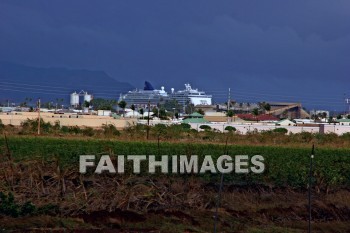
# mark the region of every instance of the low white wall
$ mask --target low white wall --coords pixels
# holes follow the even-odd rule
[[[101,127],[105,124],[111,124],[115,126],[119,129],[123,129],[129,125],[136,124],[136,119],[114,119],[113,117],[105,116],[87,115],[65,114],[41,113],[41,117],[45,122],[49,122],[53,124],[56,122],[59,122],[61,126],[85,126],[97,128]],[[38,116],[38,113],[28,112],[24,112],[22,113],[0,113],[0,119],[4,125],[10,124],[15,126],[19,126],[24,121],[28,119],[36,120]]]
[[[288,131],[288,133],[298,133],[303,132],[318,133],[319,131],[319,127],[313,127],[291,126],[283,126],[269,125],[247,124],[223,124],[218,123],[214,124],[207,124],[205,125],[209,125],[212,129],[215,129],[221,132],[223,132],[227,125],[228,126],[232,126],[236,128],[238,133],[245,134],[248,132],[252,132],[256,130],[259,132],[264,131],[272,130],[276,128],[286,128]],[[350,132],[350,126],[348,126],[347,129],[341,129],[336,130],[337,135],[338,134],[342,134],[345,132]],[[202,124],[192,123],[190,124],[193,129],[195,129],[201,131],[200,126],[205,124]],[[327,127],[327,131],[325,127],[325,133],[329,132]],[[336,126],[339,127],[345,127],[343,126]]]

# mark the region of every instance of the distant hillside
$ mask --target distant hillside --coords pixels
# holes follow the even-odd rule
[[[0,102],[3,103],[8,101],[17,103],[22,102],[27,98],[31,98],[33,100],[40,98],[44,101],[56,101],[56,99],[64,99],[64,103],[68,105],[70,94],[74,91],[79,91],[83,90],[93,94],[95,98],[118,99],[121,92],[126,92],[134,87],[128,83],[121,82],[114,79],[102,71],[94,71],[82,69],[52,68],[45,68],[33,67],[7,62],[0,62]]]

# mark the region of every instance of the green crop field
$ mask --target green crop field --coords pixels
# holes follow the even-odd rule
[[[132,174],[132,162],[125,163],[125,174],[94,174],[94,168],[88,168],[87,174],[79,174],[79,155],[96,155],[96,165],[100,155],[110,155],[114,164],[116,155],[153,155],[157,156],[166,155],[199,155],[199,166],[206,155],[211,155],[214,161],[221,155],[227,154],[233,157],[237,155],[260,155],[264,157],[265,171],[260,174],[238,174],[234,172],[224,175],[224,182],[219,211],[219,232],[305,232],[307,228],[307,196],[311,147],[291,147],[238,145],[206,144],[202,143],[174,142],[129,141],[86,138],[63,138],[24,136],[9,136],[7,142],[4,137],[0,139],[1,148],[0,161],[0,200],[0,225],[9,230],[18,229],[22,231],[39,227],[57,229],[69,229],[74,230],[89,229],[94,233],[98,229],[121,229],[125,232],[134,232],[138,228],[142,232],[154,232],[155,228],[162,232],[209,232],[213,225],[213,216],[217,202],[219,182],[221,175],[216,173],[192,174],[176,174],[148,173],[148,162],[141,162],[141,174]],[[312,186],[313,208],[312,212],[314,232],[346,232],[350,228],[348,207],[350,202],[349,196],[350,174],[350,149],[345,148],[337,149],[324,147],[315,149]]]
[[[9,149],[15,162],[20,163],[24,161],[37,160],[50,161],[57,160],[62,167],[78,170],[79,166],[79,155],[100,155],[104,154],[123,155],[197,155],[201,158],[205,155],[211,155],[214,159],[221,155],[225,154],[225,145],[206,144],[167,143],[163,142],[159,144],[152,142],[133,142],[91,139],[70,139],[35,137],[11,137],[8,139],[9,145]],[[276,186],[286,186],[294,188],[301,188],[306,187],[308,177],[309,159],[311,149],[301,148],[276,147],[268,146],[254,146],[228,145],[227,150],[228,154],[232,156],[237,155],[263,155],[266,168],[263,174],[236,174],[234,173],[225,175],[225,181],[228,182],[246,184],[260,184]],[[316,149],[316,153],[314,161],[314,184],[321,189],[339,187],[350,184],[350,149]],[[204,179],[216,179],[218,175],[208,174],[195,174]],[[5,145],[4,139],[0,139],[0,144]]]

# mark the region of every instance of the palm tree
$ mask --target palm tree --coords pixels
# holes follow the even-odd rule
[[[258,123],[257,115],[258,117],[259,114],[259,109],[258,108],[254,108],[252,111],[252,113],[256,118]]]
[[[271,105],[269,103],[265,103],[264,107],[265,111],[267,111],[269,113],[271,109]]]
[[[142,120],[143,119],[144,109],[142,107],[140,110],[139,108],[139,112],[142,116]]]
[[[251,105],[248,101],[246,105],[247,107],[247,113],[249,110]]]
[[[322,118],[325,119],[327,118],[327,113],[326,112],[322,112]]]
[[[123,117],[125,117],[125,108],[127,104],[126,101],[123,100],[119,102],[118,105],[119,107],[123,109]]]
[[[133,104],[132,103],[131,107],[130,107],[133,112],[133,116],[134,118],[135,105]]]
[[[229,117],[231,120],[232,122],[232,118],[234,115],[234,111],[232,110],[228,110],[226,114],[228,118]]]

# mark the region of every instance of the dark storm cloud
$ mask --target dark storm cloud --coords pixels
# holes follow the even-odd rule
[[[140,87],[144,80],[151,80],[156,86],[163,85],[180,88],[184,82],[189,81],[204,89],[222,91],[216,92],[218,97],[224,98],[227,87],[232,87],[234,97],[239,101],[258,100],[281,100],[302,101],[311,106],[326,106],[337,108],[342,108],[343,93],[350,93],[346,85],[349,79],[350,43],[350,1],[330,1],[321,0],[305,1],[282,1],[278,0],[260,1],[151,1],[10,1],[0,2],[0,60],[7,60],[37,66],[63,66],[104,70],[117,79],[128,82]]]

